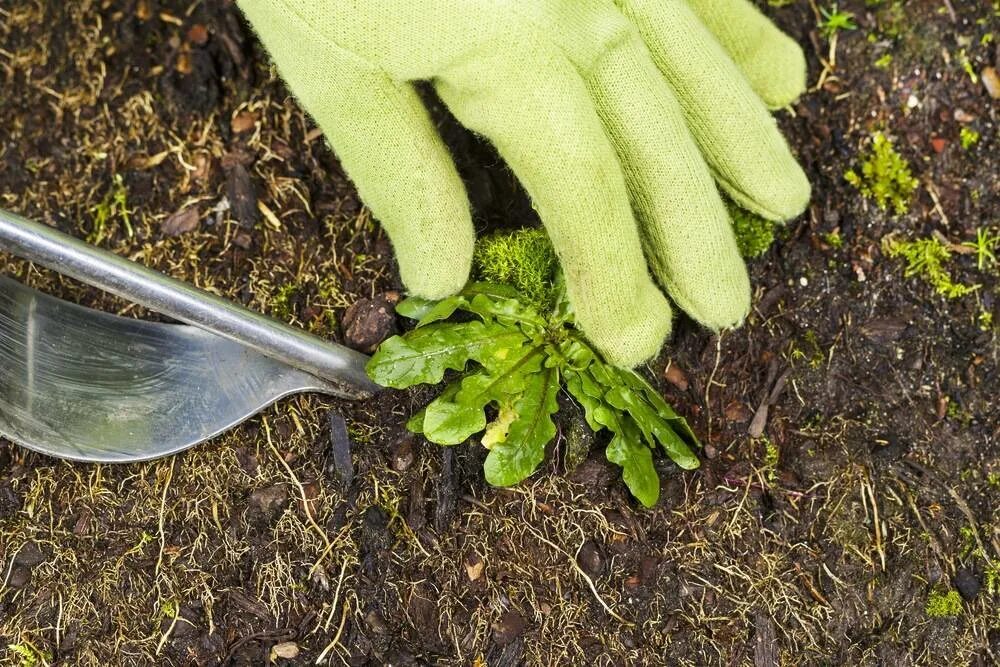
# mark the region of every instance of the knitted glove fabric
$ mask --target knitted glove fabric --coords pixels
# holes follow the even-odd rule
[[[629,368],[655,355],[671,329],[671,309],[658,284],[694,319],[715,330],[740,323],[750,308],[749,283],[718,188],[748,209],[775,221],[796,216],[808,203],[810,187],[767,109],[787,105],[804,90],[805,66],[801,49],[744,0],[238,0],[294,94],[317,121],[359,192],[392,239],[404,283],[413,294],[436,299],[458,292],[468,280],[474,240],[468,201],[452,160],[412,85],[428,80],[458,120],[491,141],[530,194],[559,257],[578,325],[609,361]]]

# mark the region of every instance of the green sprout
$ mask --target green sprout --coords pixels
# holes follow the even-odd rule
[[[889,256],[904,259],[906,266],[904,272],[905,277],[919,277],[932,286],[937,293],[949,299],[959,298],[979,289],[980,285],[968,285],[954,282],[950,274],[943,265],[951,258],[951,250],[935,237],[908,241],[889,239],[882,245]]]
[[[120,174],[115,174],[112,181],[112,185],[99,204],[93,207],[91,211],[94,217],[94,229],[86,240],[92,244],[98,244],[106,238],[108,224],[116,218],[120,219],[125,227],[127,235],[130,240],[134,235],[127,200],[127,189]]]
[[[979,142],[980,138],[979,132],[967,127],[961,128],[959,137],[962,148],[967,150]]]
[[[823,36],[828,39],[832,39],[838,32],[857,29],[857,25],[853,21],[854,17],[853,13],[839,10],[835,3],[829,10],[820,8],[820,12],[823,18],[818,25]]]
[[[881,56],[874,62],[874,66],[879,69],[886,69],[893,63],[893,57],[891,53],[886,53]]]
[[[845,173],[845,180],[857,187],[864,197],[873,198],[877,206],[884,210],[891,206],[896,214],[903,214],[908,210],[909,202],[920,183],[911,173],[908,163],[894,148],[891,141],[878,131],[873,137],[871,154],[861,161],[860,170],[852,168]]]
[[[997,259],[996,252],[1000,246],[1000,234],[995,234],[984,228],[977,229],[977,236],[975,241],[964,242],[962,245],[975,250],[977,258],[977,267],[980,271],[984,271],[987,266],[992,266],[997,264]]]

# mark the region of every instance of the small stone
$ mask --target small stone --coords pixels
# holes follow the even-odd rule
[[[960,108],[956,108],[953,113],[953,118],[958,122],[963,124],[967,124],[975,121],[977,118],[975,115],[971,114]]]
[[[980,76],[987,91],[991,98],[996,99],[1000,99],[1000,76],[994,67],[987,67],[982,70]]]
[[[388,633],[389,629],[379,610],[373,609],[366,614],[364,619],[367,626],[373,633],[380,635],[384,635]]]
[[[247,232],[238,232],[233,239],[233,244],[244,250],[248,250],[252,244],[252,237]]]
[[[209,34],[207,27],[203,24],[195,24],[187,31],[187,38],[189,42],[198,46],[202,46],[208,42]]]
[[[403,437],[400,441],[396,443],[392,456],[392,466],[395,471],[399,472],[403,472],[407,470],[413,465],[415,458],[414,438],[409,435]]]
[[[283,642],[272,646],[270,653],[271,660],[281,659],[292,660],[298,657],[300,650],[298,646],[295,642]]]
[[[349,307],[344,316],[343,321],[345,332],[345,342],[351,348],[367,353],[372,353],[385,340],[396,332],[396,319],[394,307],[384,296],[379,295],[372,299],[361,298]]]
[[[714,459],[718,456],[718,451],[716,447],[710,443],[705,443],[703,450],[706,458],[710,460]]]
[[[27,586],[31,579],[32,571],[28,566],[22,565],[16,565],[11,569],[7,584],[11,589],[21,589]]]
[[[958,569],[953,580],[954,586],[965,601],[972,602],[978,595],[982,586],[982,582],[975,572],[969,568],[962,568]]]
[[[681,391],[687,391],[689,385],[689,381],[685,372],[674,362],[669,363],[664,372],[664,378]]]
[[[581,547],[577,557],[577,562],[581,569],[593,578],[600,576],[604,569],[604,557],[598,545],[591,540],[587,540]]]
[[[23,565],[33,567],[46,561],[46,556],[36,542],[26,542],[17,553],[14,559],[14,563],[18,565]]]

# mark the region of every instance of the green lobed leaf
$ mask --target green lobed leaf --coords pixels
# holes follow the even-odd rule
[[[623,480],[632,494],[647,508],[652,507],[658,501],[660,490],[660,481],[653,464],[651,449],[642,442],[636,426],[627,420],[621,432],[615,434],[606,451],[606,456],[609,461],[621,467],[623,472]]]
[[[544,328],[546,324],[545,320],[532,308],[525,306],[515,299],[477,294],[468,303],[464,309],[476,314],[486,320],[495,319],[502,323],[510,325],[529,325],[534,332]]]
[[[583,373],[573,370],[566,370],[564,376],[564,380],[568,391],[577,401],[582,406],[584,413],[584,417],[592,431],[598,432],[605,426],[596,419],[596,413],[602,404],[601,398],[588,393],[584,388]]]
[[[514,405],[516,416],[510,424],[506,439],[492,447],[484,465],[486,479],[493,486],[510,486],[520,482],[532,474],[543,460],[546,446],[555,436],[556,428],[551,416],[558,410],[557,395],[559,387],[559,371],[553,368],[528,376],[524,392]]]
[[[441,445],[454,445],[462,443],[474,434],[486,428],[487,422],[483,406],[476,406],[458,403],[441,396],[434,400],[427,406],[422,426],[424,436],[431,442]]]
[[[466,309],[468,305],[467,299],[461,296],[452,296],[435,303],[423,311],[416,326],[422,327],[432,323],[448,319],[458,310]]]
[[[675,432],[690,443],[696,446],[700,446],[699,440],[684,418],[677,414],[666,402],[660,394],[643,378],[632,370],[616,369],[626,383],[645,397],[657,412],[659,416],[669,422]]]
[[[437,302],[419,297],[413,296],[402,300],[396,305],[395,310],[396,313],[408,318],[418,320],[422,318]]]
[[[482,369],[468,375],[455,385],[457,391],[450,392],[435,400],[427,407],[422,431],[429,441],[443,445],[459,444],[487,426],[485,407],[492,402],[499,402],[506,398],[523,394],[528,374],[538,371],[540,364],[539,349],[530,347],[522,347],[516,356],[510,357],[506,365],[499,368],[495,373]]]
[[[394,388],[404,388],[423,383],[435,384],[441,382],[446,369],[461,370],[470,360],[479,362],[488,368],[529,343],[528,339],[517,329],[498,324],[474,322],[433,324],[409,332],[404,336],[395,336],[383,342],[366,367],[370,379],[381,385]]]
[[[608,391],[605,397],[608,403],[618,410],[629,415],[649,445],[655,446],[657,441],[670,458],[681,467],[685,469],[695,469],[701,464],[688,445],[673,429],[673,423],[661,417],[659,411],[648,401],[646,396],[637,392],[630,386],[622,384]],[[684,421],[671,410],[669,414],[674,414],[674,420]]]

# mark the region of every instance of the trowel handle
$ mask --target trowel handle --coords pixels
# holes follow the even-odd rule
[[[366,355],[314,336],[109,252],[95,247],[52,228],[0,209],[0,249],[173,318],[243,344],[267,356],[344,387],[348,394],[360,398],[371,395],[379,388],[369,380],[365,372]]]

